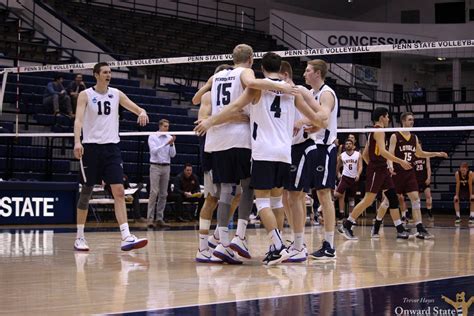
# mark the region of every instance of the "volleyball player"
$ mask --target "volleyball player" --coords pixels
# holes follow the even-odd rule
[[[95,184],[99,184],[103,181],[110,186],[114,199],[115,215],[120,226],[121,238],[121,250],[127,251],[144,247],[148,241],[144,238],[138,238],[129,231],[124,194],[122,161],[121,154],[118,144],[120,140],[119,135],[119,104],[139,116],[137,121],[140,126],[145,126],[149,121],[146,111],[130,100],[124,93],[117,89],[109,87],[111,76],[111,70],[107,63],[101,62],[94,66],[93,71],[96,81],[96,85],[81,92],[78,97],[74,130],[74,157],[81,160],[81,177],[82,187],[77,205],[77,237],[75,241],[74,248],[79,251],[88,251],[89,247],[84,236],[84,228],[87,216],[89,202]],[[81,142],[81,130],[83,137]]]
[[[456,215],[455,224],[457,225],[461,223],[460,210],[460,201],[470,201],[470,212],[469,223],[474,225],[474,197],[473,193],[472,184],[474,179],[473,172],[469,170],[469,166],[466,162],[462,162],[459,169],[455,172],[456,186],[456,190],[454,198],[454,206]]]

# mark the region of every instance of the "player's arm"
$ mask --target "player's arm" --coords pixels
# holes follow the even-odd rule
[[[380,153],[385,159],[390,160],[401,165],[404,169],[408,170],[411,169],[411,164],[406,161],[399,158],[398,158],[388,151],[386,150],[385,145],[385,133],[383,132],[374,132],[373,135]]]
[[[193,129],[200,135],[205,134],[210,127],[221,124],[227,122],[231,119],[242,110],[245,106],[253,101],[259,93],[259,92],[253,89],[246,88],[241,96],[223,108],[223,110],[216,114],[211,116],[208,118],[197,123],[200,123]]]
[[[427,175],[427,179],[425,180],[425,184],[428,185],[430,184],[431,180],[431,169],[430,158],[426,158],[426,165]]]
[[[295,96],[295,106],[308,121],[307,125],[316,126],[322,128],[327,128],[328,124],[328,119],[327,112],[321,106],[321,110],[317,112],[313,111],[310,107],[305,101],[302,95],[299,94]]]
[[[370,163],[369,162],[369,157],[368,146],[369,148],[368,142],[364,148],[362,155],[362,157],[366,164]]]
[[[340,178],[341,178],[341,174],[340,170],[342,166],[343,162],[342,164],[342,159],[340,155],[338,155],[337,160],[336,168],[337,172],[337,177]]]
[[[201,99],[201,103],[200,108],[198,114],[198,121],[201,121],[211,116],[212,112],[211,94],[208,90],[208,92],[204,93]],[[228,122],[234,123],[243,122],[248,122],[249,120],[249,116],[241,112],[237,112],[234,116],[230,117]]]
[[[248,88],[259,90],[274,90],[281,91],[288,94],[294,94],[298,93],[298,89],[295,87],[287,83],[282,83],[270,80],[256,79],[253,70],[249,69],[245,69],[241,74],[240,78],[243,85]]]
[[[468,179],[468,183],[469,193],[470,198],[472,198],[473,193],[472,186],[473,179],[474,177],[473,172],[469,171]]]
[[[456,171],[455,175],[456,183],[455,200],[457,202],[459,198],[460,185],[459,172],[460,171]]]
[[[125,108],[138,116],[137,122],[140,126],[144,126],[148,124],[149,123],[149,119],[147,113],[144,109],[140,107],[128,98],[123,92],[119,91],[120,105],[121,105]]]
[[[358,181],[360,177],[361,173],[362,175],[363,167],[362,160],[360,159],[358,159],[357,168],[357,176],[356,181]]]
[[[447,153],[443,152],[431,152],[423,151],[423,150],[417,139],[416,140],[416,151],[415,155],[420,158],[424,158],[439,157],[446,158],[448,157]]]
[[[213,75],[208,80],[195,94],[192,99],[192,101],[193,105],[197,105],[200,103],[202,103],[202,98],[205,93],[211,90],[212,86]]]
[[[392,134],[390,138],[389,147],[389,152],[393,155],[395,155],[396,141],[396,135],[394,134]],[[387,164],[388,166],[391,170],[393,173],[393,162],[389,160],[388,159]]]
[[[80,159],[83,154],[83,147],[81,143],[81,138],[80,140],[85,111],[87,104],[87,95],[85,91],[79,92],[76,109],[76,114],[74,124],[74,155],[76,159]]]

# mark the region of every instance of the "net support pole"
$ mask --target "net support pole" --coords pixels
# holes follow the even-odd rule
[[[6,86],[7,81],[8,71],[4,71],[3,74],[2,85],[0,91],[0,114],[2,113],[3,109],[3,103]]]

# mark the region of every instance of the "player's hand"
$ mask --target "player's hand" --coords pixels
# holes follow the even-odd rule
[[[394,171],[393,167],[388,167],[389,172],[391,176],[396,175],[396,173]]]
[[[83,157],[84,149],[81,143],[79,142],[75,144],[74,149],[74,157],[77,159],[81,159],[82,155]]]
[[[410,163],[404,160],[401,160],[399,164],[401,165],[403,169],[408,170],[412,169],[412,167]]]
[[[339,173],[337,173],[337,179],[341,179],[342,175]]]
[[[198,125],[194,128],[194,130],[199,136],[203,136],[208,131],[211,126],[210,122],[208,118],[204,119],[195,121],[196,122],[194,123]]]
[[[446,158],[444,159],[448,158],[448,156],[446,152],[438,152],[437,157]]]
[[[237,116],[236,118],[236,122],[241,123],[248,123],[250,120],[249,116],[246,114],[242,112],[242,113]]]
[[[304,125],[304,122],[301,120],[299,120],[294,123],[293,134],[293,136],[296,136],[300,130]]]
[[[192,197],[192,194],[189,192],[184,192],[185,197],[188,198]]]
[[[290,94],[295,95],[300,94],[300,90],[295,86],[291,84],[287,83],[283,84],[281,84],[281,91],[286,94]]]
[[[454,198],[454,202],[457,203],[459,202],[459,199],[457,195],[455,195]]]
[[[137,123],[141,126],[146,126],[149,122],[149,118],[145,110],[143,110],[138,116]]]
[[[426,186],[430,185],[431,181],[431,179],[427,179],[425,182],[425,184]]]
[[[170,145],[174,143],[176,139],[176,136],[172,135],[174,136],[171,136],[171,138],[168,142],[167,144]]]
[[[355,178],[355,182],[358,182],[359,180],[359,176],[358,174]]]
[[[309,127],[305,127],[304,130],[306,132],[309,134],[314,133],[320,130],[320,127],[314,126],[307,126]]]

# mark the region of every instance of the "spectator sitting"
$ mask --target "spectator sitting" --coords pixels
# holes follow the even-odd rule
[[[82,74],[76,74],[75,79],[69,83],[67,90],[67,92],[70,97],[72,105],[72,109],[73,113],[75,113],[77,104],[77,100],[79,93],[87,88],[84,82],[83,83],[83,78]]]
[[[204,201],[201,193],[199,180],[197,176],[193,173],[193,169],[191,164],[187,163],[183,171],[175,177],[170,194],[168,196],[168,201],[172,201],[175,202],[175,210],[176,212],[175,217],[177,221],[192,220],[194,216],[191,214],[184,215],[183,202],[198,202],[198,211],[200,210]]]
[[[56,115],[60,113],[63,113],[71,117],[75,117],[72,111],[71,100],[63,86],[62,83],[64,80],[61,75],[57,75],[54,77],[54,81],[48,83],[45,89],[43,97],[43,106],[53,107],[53,113]]]
[[[140,192],[143,187],[143,183],[139,183],[132,189],[138,189],[131,195],[126,195],[124,200],[128,203],[132,203],[132,207],[134,218],[136,222],[144,223],[147,221],[146,220],[141,214],[140,204],[139,200],[140,196]],[[128,179],[128,176],[124,174],[123,179],[124,190],[125,189],[130,189],[132,188]],[[104,191],[106,191],[109,195],[113,197],[112,191],[111,190],[110,185],[106,184],[104,186]]]

